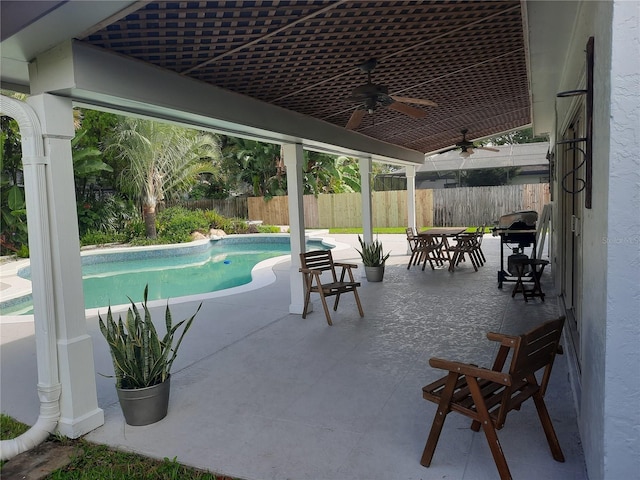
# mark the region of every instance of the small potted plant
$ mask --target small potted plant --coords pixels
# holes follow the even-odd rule
[[[377,239],[370,243],[366,243],[358,234],[358,239],[361,246],[361,250],[356,249],[361,256],[365,270],[367,280],[371,282],[378,282],[383,280],[385,263],[391,253],[384,253],[383,250],[382,243]]]
[[[188,319],[183,320],[174,325],[168,303],[165,312],[166,333],[161,339],[158,335],[147,306],[148,285],[145,285],[143,305],[144,319],[132,299],[125,321],[120,315],[117,324],[114,320],[109,306],[105,322],[99,314],[99,327],[109,346],[114,368],[118,396],[126,423],[130,425],[146,425],[159,421],[167,415],[170,387],[170,373],[180,345],[202,305],[198,306],[196,312]],[[174,340],[181,326],[182,331],[175,343]]]

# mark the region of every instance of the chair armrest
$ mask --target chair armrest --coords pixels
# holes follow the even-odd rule
[[[358,268],[358,266],[357,264],[345,263],[338,262],[334,262],[334,266],[338,267],[349,268]]]
[[[511,377],[509,374],[484,368],[464,363],[435,358],[430,358],[429,363],[432,367],[455,373],[459,375],[463,375],[475,378],[479,378],[507,386],[511,385]]]
[[[517,340],[517,336],[508,335],[495,332],[487,332],[487,338],[492,341],[496,341],[501,343],[503,345],[509,347],[513,347]]]
[[[312,269],[305,268],[301,268],[300,267],[299,272],[307,274],[320,275],[322,274],[322,270]]]

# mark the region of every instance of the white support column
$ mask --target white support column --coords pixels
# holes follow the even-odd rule
[[[71,145],[74,134],[71,100],[46,94],[31,96],[27,101],[39,117],[44,141],[45,167],[35,166],[42,175],[37,175],[38,181],[25,186],[37,203],[36,210],[48,217],[48,232],[42,231],[43,238],[50,237],[40,246],[50,258],[51,269],[46,274],[44,295],[53,295],[52,302],[43,302],[34,295],[34,309],[47,308],[47,315],[53,315],[55,320],[59,379],[62,389],[60,400],[61,414],[57,430],[67,437],[76,438],[104,424],[104,412],[98,407],[92,344],[91,338],[87,333],[84,303]]]
[[[416,190],[415,185],[416,167],[412,165],[408,165],[406,168],[407,190],[407,212],[408,216],[407,221],[407,226],[417,231],[416,218]],[[412,254],[409,246],[407,243],[407,254]]]
[[[285,144],[282,148],[285,166],[287,171],[287,179],[291,258],[290,278],[291,300],[289,312],[295,314],[302,314],[304,307],[304,288],[301,274],[299,270],[301,265],[299,255],[304,252],[306,246],[304,217],[302,168],[303,164],[303,149],[301,144]],[[309,305],[308,311],[312,311],[312,305]]]
[[[372,166],[372,162],[371,158],[361,158],[359,162],[361,181],[362,216],[363,232],[363,240],[367,243],[371,243],[373,240],[373,230],[372,197],[371,178]]]

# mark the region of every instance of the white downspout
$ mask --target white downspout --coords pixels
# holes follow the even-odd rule
[[[46,169],[49,160],[45,156],[42,132],[38,117],[30,106],[23,102],[0,95],[0,113],[14,118],[18,123],[21,135],[23,166],[28,217],[29,241],[34,303],[34,319],[38,373],[38,395],[41,403],[39,416],[36,422],[28,431],[16,438],[0,441],[0,459],[4,461],[32,448],[46,440],[56,429],[60,415],[60,398],[61,388],[58,369],[52,276],[51,272],[49,215],[45,208],[47,204]]]

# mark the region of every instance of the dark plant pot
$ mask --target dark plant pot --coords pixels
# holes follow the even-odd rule
[[[149,387],[137,389],[126,389],[116,388],[120,404],[127,424],[134,426],[139,426],[148,425],[157,422],[162,419],[167,415],[170,391],[170,376],[162,383]]]
[[[382,282],[384,275],[384,266],[364,266],[366,278],[370,282]]]

